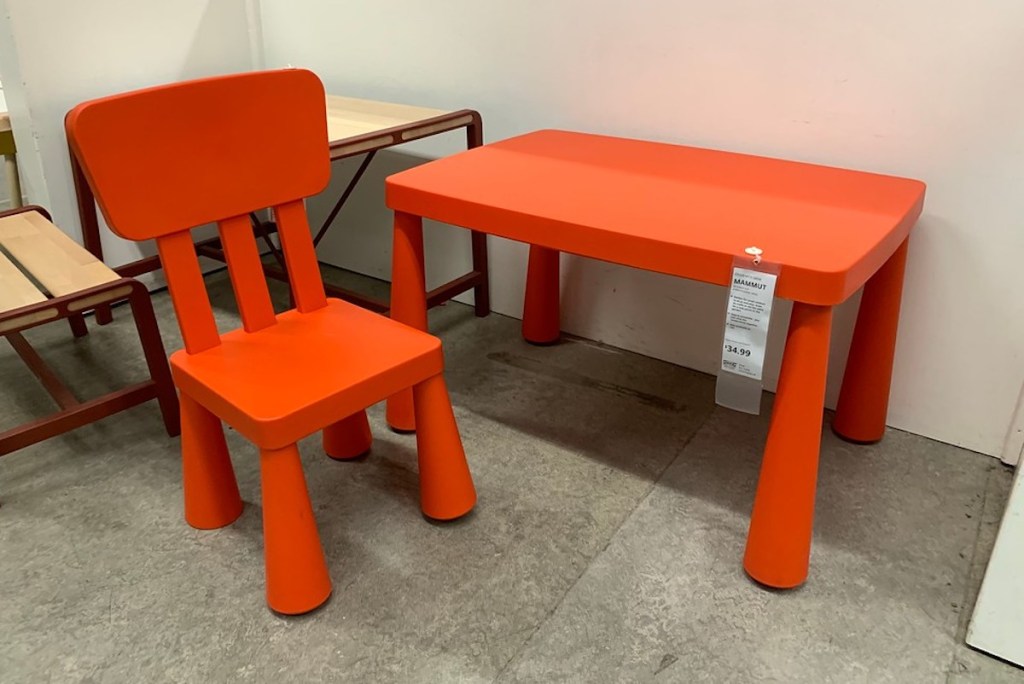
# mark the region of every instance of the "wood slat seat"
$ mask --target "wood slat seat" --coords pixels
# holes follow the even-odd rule
[[[75,242],[46,218],[37,212],[24,212],[0,218],[0,246],[7,252],[36,280],[53,296],[68,295],[106,283],[118,280],[120,276]]]
[[[37,288],[18,268],[18,267],[0,251],[0,313],[47,300],[46,295]]]

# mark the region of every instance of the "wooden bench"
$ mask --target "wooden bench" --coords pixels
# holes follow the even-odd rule
[[[0,456],[129,408],[154,398],[158,400],[168,434],[173,436],[179,433],[178,405],[149,294],[142,284],[130,278],[121,277],[76,243],[52,223],[48,212],[35,205],[0,213],[0,331],[59,406],[59,412],[0,433]],[[74,336],[80,337],[88,333],[83,313],[102,305],[108,306],[126,300],[131,306],[150,374],[150,379],[93,399],[81,401],[67,388],[22,335],[20,331],[61,319],[68,319]]]

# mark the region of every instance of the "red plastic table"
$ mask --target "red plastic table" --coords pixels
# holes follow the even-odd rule
[[[855,442],[874,442],[884,434],[908,236],[922,209],[925,185],[915,180],[704,149],[559,131],[539,131],[461,153],[394,175],[387,180],[386,203],[395,211],[392,316],[412,326],[426,329],[422,225],[423,217],[531,244],[523,334],[530,341],[544,343],[558,339],[558,251],[721,285],[729,285],[733,260],[754,244],[763,250],[765,260],[781,267],[775,295],[794,302],[778,387],[750,524],[743,567],[755,580],[772,587],[796,587],[807,578],[832,310],[863,286],[864,290],[833,428],[841,436]],[[410,396],[405,393],[389,400],[388,420],[395,429],[414,429]]]

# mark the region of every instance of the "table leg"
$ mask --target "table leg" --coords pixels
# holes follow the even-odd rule
[[[558,341],[560,334],[560,314],[559,251],[535,245],[531,245],[530,249],[522,327],[523,338],[530,343],[541,345],[552,344]]]
[[[480,274],[480,280],[474,287],[474,297],[475,315],[479,317],[489,316],[490,310],[488,257],[487,246],[487,234],[471,230],[472,260],[473,271]]]
[[[96,322],[100,325],[107,325],[113,321],[113,317],[112,310],[109,304],[102,304],[97,306],[94,312]]]
[[[905,240],[878,272],[865,284],[835,416],[832,427],[837,436],[852,442],[871,443],[881,440],[885,432],[889,395],[908,244]]]
[[[18,165],[14,154],[4,155],[5,163],[5,171],[7,179],[10,205],[10,209],[23,207],[22,193]]]
[[[69,323],[72,333],[75,338],[80,338],[88,335],[88,328],[84,316],[79,313],[70,315],[67,319]]]
[[[394,228],[391,303],[391,318],[420,330],[427,331],[427,314],[422,221],[420,217],[396,211],[394,215]],[[388,423],[393,430],[401,432],[415,431],[415,420],[412,387],[388,398],[386,415]]]
[[[779,382],[752,513],[744,563],[747,573],[758,582],[775,588],[790,588],[800,585],[807,577],[813,522],[813,515],[824,400],[832,311],[831,307],[794,303]]]
[[[487,245],[487,234],[471,230],[472,260],[473,271],[481,274],[481,279],[474,287],[474,295],[475,315],[481,318],[490,314],[489,277]],[[467,138],[467,149],[472,149],[483,145],[483,126],[481,116],[474,111],[471,122],[466,128]]]
[[[74,152],[69,145],[69,155],[79,214],[83,246],[99,260],[104,261],[98,222],[95,199],[87,180]],[[108,302],[97,306],[94,312],[96,322],[101,325],[107,325],[113,321],[112,310]]]

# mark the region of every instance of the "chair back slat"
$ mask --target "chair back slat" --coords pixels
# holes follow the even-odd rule
[[[300,312],[310,312],[326,306],[325,292],[303,202],[299,200],[275,206],[274,211],[291,285],[297,308]]]
[[[191,237],[187,230],[157,238],[157,245],[172,301],[182,334],[187,353],[194,354],[220,345],[220,338]]]
[[[248,332],[255,332],[273,325],[276,319],[249,216],[243,215],[220,221],[218,228],[236,300],[243,323],[244,329]]]

